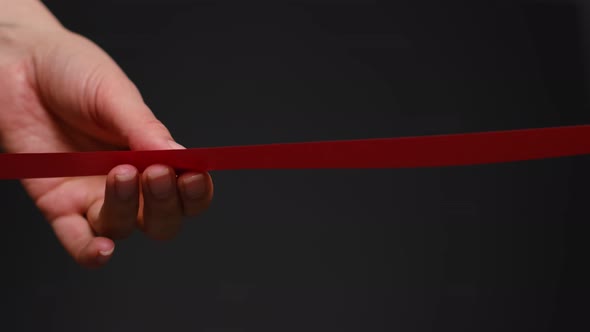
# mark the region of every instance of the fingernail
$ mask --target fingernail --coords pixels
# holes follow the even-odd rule
[[[111,248],[111,249],[99,251],[99,254],[102,256],[110,256],[114,251],[114,247]]]
[[[115,190],[118,197],[122,200],[126,200],[130,199],[133,195],[136,189],[135,183],[136,171],[128,169],[124,169],[120,171],[115,175]]]
[[[110,248],[112,249],[103,250],[99,251],[99,256],[96,257],[97,262],[102,265],[107,263],[109,261],[114,250],[114,247]]]
[[[184,187],[186,195],[189,199],[200,199],[204,197],[206,193],[206,189],[205,176],[202,174],[197,174],[184,179]]]
[[[162,166],[153,169],[148,172],[148,182],[149,188],[151,192],[156,198],[163,199],[167,198],[172,195],[173,184],[171,178],[169,168]]]
[[[185,149],[187,148],[174,141],[171,140],[168,142],[170,147],[173,149]]]

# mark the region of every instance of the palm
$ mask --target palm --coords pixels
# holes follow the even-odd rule
[[[93,130],[87,131],[65,120],[75,117],[68,108],[50,109],[51,102],[43,95],[43,91],[36,83],[40,76],[48,74],[44,72],[36,72],[35,69],[43,71],[55,70],[55,64],[50,68],[34,68],[31,63],[20,59],[15,59],[11,65],[2,67],[5,72],[0,77],[0,100],[11,99],[11,103],[2,103],[6,108],[0,114],[0,122],[2,126],[2,142],[8,152],[61,152],[113,149],[113,143],[108,143],[92,134]],[[104,196],[105,176],[88,178],[64,178],[23,180],[23,184],[39,208],[50,221],[61,216],[72,214],[85,214],[90,206]],[[83,82],[89,79],[84,72],[79,71],[72,77],[60,77],[56,81],[68,82],[73,87],[81,86]],[[64,58],[65,54],[53,54],[57,58]]]
[[[10,124],[5,131],[5,147],[14,149],[14,152],[66,152],[109,149],[111,146],[93,137],[84,134],[60,120],[42,104],[36,101],[23,106],[18,112],[7,112],[11,114],[18,114],[19,119],[1,121]],[[104,196],[105,176],[97,177],[37,179],[23,180],[23,185],[40,210],[46,217],[50,221],[62,216],[73,214],[85,215],[90,206]],[[39,96],[31,89],[26,93],[38,100]]]

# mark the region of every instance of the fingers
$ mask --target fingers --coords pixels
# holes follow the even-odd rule
[[[87,215],[89,223],[96,234],[114,239],[126,238],[133,232],[136,224],[139,205],[139,187],[138,172],[136,168],[130,165],[121,165],[114,168],[107,176],[104,200],[100,200],[94,203],[89,209]]]
[[[173,170],[166,166],[158,165],[149,166],[141,176],[141,185],[137,169],[129,165],[121,165],[113,169],[107,176],[104,198],[92,204],[87,214],[87,219],[80,215],[66,215],[53,220],[51,224],[57,237],[69,254],[81,265],[88,268],[97,268],[107,263],[112,256],[115,246],[113,239],[128,237],[136,226],[140,199],[140,186],[143,193],[142,230],[151,238],[165,240],[173,238],[180,229],[183,216],[194,216],[199,214],[209,206],[213,193],[212,181],[208,174],[186,173],[177,178]]]
[[[182,202],[177,190],[176,177],[172,169],[166,166],[160,165],[152,165],[145,170],[142,175],[143,209],[142,229],[151,238],[162,240],[167,240],[172,238],[177,234],[180,229],[183,212]]]
[[[57,237],[67,251],[75,260],[79,264],[88,268],[96,268],[106,264],[111,257],[115,247],[113,241],[107,238],[101,237],[95,237],[86,219],[80,215],[70,215],[57,218],[51,222],[52,227]]]
[[[165,240],[172,238],[180,231],[183,216],[196,216],[206,209],[210,204],[213,193],[213,186],[209,174],[189,173],[183,174],[177,178],[173,170],[165,165],[152,165],[145,170],[141,176],[143,200],[140,224],[142,230],[151,238]],[[95,234],[113,239],[125,238],[132,234],[137,223],[140,203],[139,175],[137,169],[130,165],[120,165],[112,170],[107,177],[104,199],[98,200],[91,205],[87,213],[88,222]]]
[[[184,215],[189,216],[196,216],[206,209],[210,204],[213,194],[213,186],[211,178],[208,173],[198,174],[200,173],[187,173],[180,176],[177,181],[182,202]]]

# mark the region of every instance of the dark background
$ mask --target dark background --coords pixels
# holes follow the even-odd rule
[[[119,243],[112,262],[100,271],[87,271],[77,266],[60,247],[46,223],[17,182],[2,182],[0,193],[4,205],[2,253],[2,330],[100,331],[589,331],[587,291],[589,158],[577,157],[481,166],[392,170],[239,171],[213,173],[217,191],[213,206],[202,217],[188,220],[181,236],[169,243],[152,242],[139,234]],[[87,36],[107,50],[140,88],[148,104],[182,144],[191,147],[452,133],[590,123],[587,80],[590,10],[580,1],[394,1],[390,6],[358,1],[269,2],[125,1],[54,1],[44,1],[68,28]]]

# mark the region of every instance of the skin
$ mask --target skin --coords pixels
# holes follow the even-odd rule
[[[144,102],[137,88],[109,56],[91,41],[64,28],[38,0],[0,0],[0,146],[8,153],[89,151],[123,149],[139,150],[162,149],[182,149]],[[96,177],[31,179],[21,181],[24,187],[53,229],[57,237],[69,254],[82,266],[92,268],[104,266],[114,254],[115,240],[124,239],[138,229],[151,238],[159,240],[171,240],[179,231],[184,217],[198,215],[208,207],[214,194],[210,175],[193,173],[177,174],[166,165],[152,165],[141,174],[133,165],[118,165],[106,176]]]

